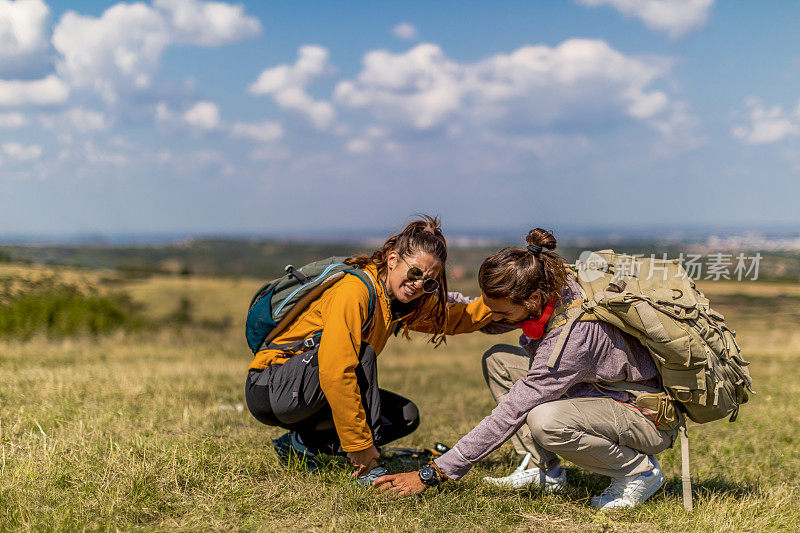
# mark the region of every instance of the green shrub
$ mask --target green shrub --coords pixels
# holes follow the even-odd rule
[[[61,284],[52,280],[29,282],[24,289],[13,294],[5,294],[0,300],[0,337],[19,338],[25,340],[38,333],[43,333],[50,337],[61,337],[80,334],[100,335],[120,328],[139,329],[147,324],[126,294],[102,294],[95,290]]]

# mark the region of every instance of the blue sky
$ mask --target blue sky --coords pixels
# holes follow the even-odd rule
[[[394,228],[416,211],[441,214],[446,228],[589,227],[800,226],[800,51],[797,33],[800,5],[794,1],[634,0],[583,0],[500,2],[209,2],[201,0],[156,0],[140,3],[88,1],[0,0],[0,234],[175,232],[202,233],[279,233]]]

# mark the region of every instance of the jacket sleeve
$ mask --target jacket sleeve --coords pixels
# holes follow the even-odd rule
[[[320,386],[331,408],[335,427],[344,451],[348,452],[364,450],[373,445],[372,433],[368,425],[355,370],[359,363],[359,356],[362,339],[361,330],[368,311],[369,295],[359,280],[355,283],[346,283],[341,286],[335,286],[323,318],[323,329],[318,356]]]
[[[475,299],[468,303],[458,298],[450,297],[447,306],[447,320],[444,334],[449,335],[478,331],[492,322],[492,310],[484,304],[482,298]],[[426,319],[415,324],[410,325],[408,329],[428,333],[434,333],[433,320]],[[431,313],[437,304],[437,299],[432,298],[425,306]]]
[[[547,368],[546,364],[554,350],[559,335],[563,327],[552,330],[539,344],[533,358],[533,363],[527,376],[517,381],[487,417],[456,443],[450,451],[434,460],[450,479],[458,480],[476,463],[498,448],[521,428],[531,410],[542,403],[562,398],[569,389],[578,382],[589,380],[596,371],[596,346],[585,333],[593,327],[584,322],[576,324],[554,369]]]

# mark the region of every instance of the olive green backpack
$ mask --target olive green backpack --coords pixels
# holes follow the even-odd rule
[[[617,254],[609,249],[588,254],[569,268],[583,293],[581,298],[555,310],[547,326],[547,331],[564,325],[547,366],[553,367],[561,353],[572,326],[577,321],[601,321],[609,323],[638,339],[649,351],[660,373],[665,393],[671,404],[695,423],[705,423],[727,417],[732,422],[736,419],[740,405],[747,402],[749,393],[753,393],[747,362],[741,356],[734,332],[725,324],[724,317],[710,307],[709,300],[697,289],[679,261]],[[684,424],[681,428],[683,460],[684,504],[691,509],[691,492],[688,468],[688,440]],[[610,388],[626,390],[624,385]]]

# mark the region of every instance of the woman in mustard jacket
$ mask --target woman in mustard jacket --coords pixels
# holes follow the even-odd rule
[[[379,456],[378,447],[411,433],[419,424],[419,412],[411,400],[377,387],[376,358],[392,334],[401,329],[432,333],[432,342],[440,342],[445,335],[475,331],[491,323],[491,311],[480,299],[469,303],[448,303],[445,270],[447,251],[438,218],[423,216],[387,240],[381,249],[368,256],[351,257],[345,262],[362,268],[373,280],[378,294],[370,332],[362,339],[362,328],[369,319],[369,291],[363,282],[353,276],[345,276],[324,292],[284,331],[274,340],[274,344],[287,344],[307,338],[319,330],[323,331],[316,356],[303,357],[275,349],[259,351],[250,365],[246,385],[246,402],[253,417],[268,425],[284,427],[290,431],[273,442],[280,458],[286,460],[291,453],[305,456],[309,468],[317,467],[313,457],[318,453],[346,454],[363,483],[386,472],[377,463]]]

